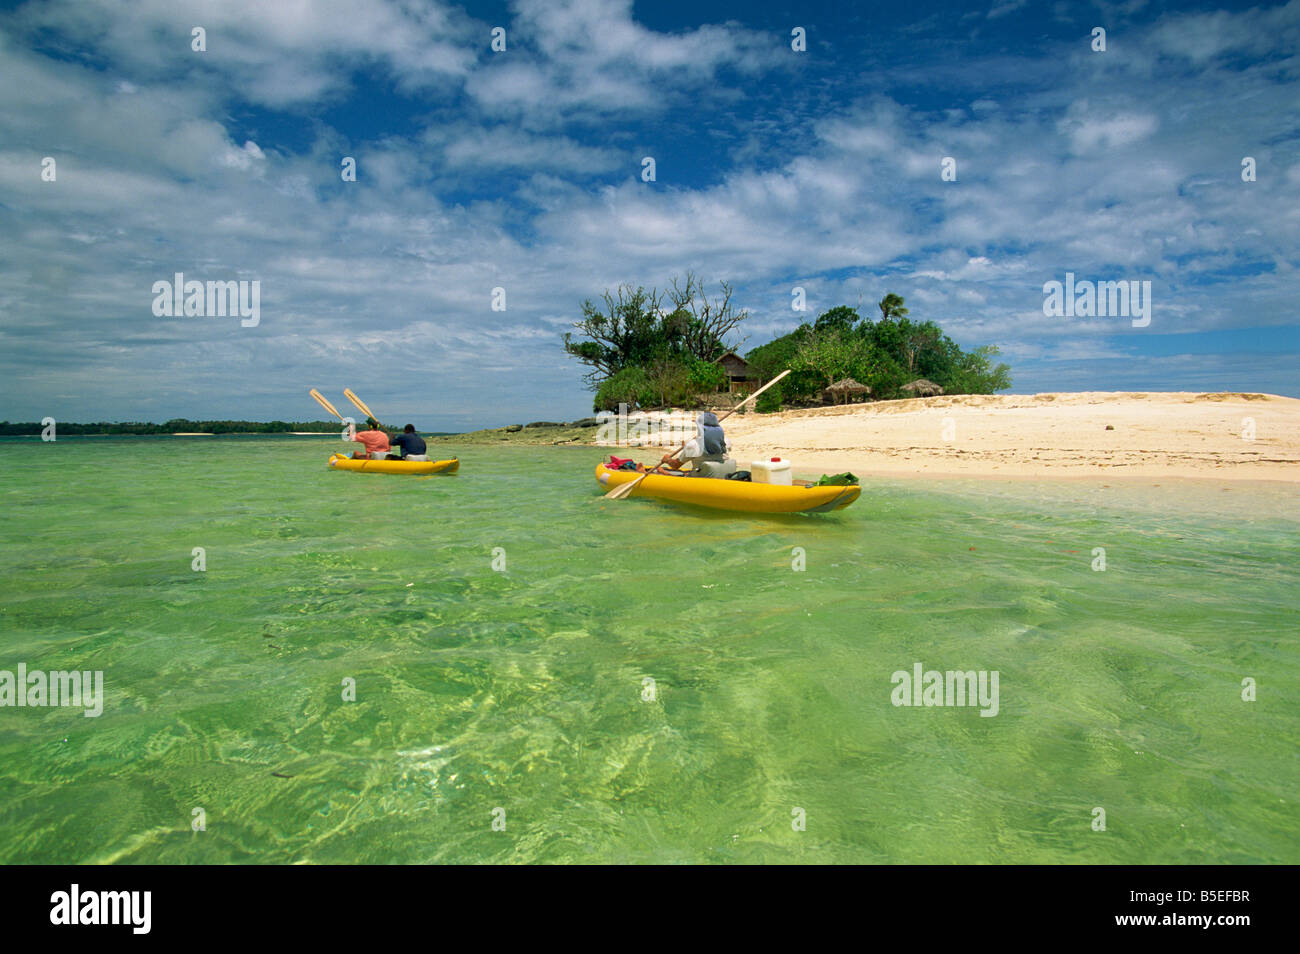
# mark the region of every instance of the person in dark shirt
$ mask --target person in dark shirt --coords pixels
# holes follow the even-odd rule
[[[428,461],[426,443],[416,432],[412,424],[406,424],[403,432],[391,440],[392,447],[401,447],[404,455],[400,458],[390,454],[390,459],[401,459],[417,461]]]

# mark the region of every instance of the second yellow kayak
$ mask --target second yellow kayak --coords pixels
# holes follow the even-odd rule
[[[646,477],[631,492],[632,497],[644,496],[724,510],[757,513],[822,513],[845,508],[859,498],[861,488],[855,485],[843,486],[787,486],[702,477],[693,477],[653,474]],[[607,491],[641,476],[640,472],[610,469],[602,464],[596,467],[596,479]]]
[[[457,472],[459,465],[458,458],[433,461],[421,461],[354,459],[344,455],[334,454],[329,459],[328,466],[335,469],[388,474],[424,475],[441,473],[448,474]]]

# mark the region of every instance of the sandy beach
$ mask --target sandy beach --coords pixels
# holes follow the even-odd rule
[[[724,424],[736,459],[742,462],[778,454],[791,459],[797,474],[851,470],[860,475],[898,475],[1034,477],[1120,476],[1214,478],[1236,480],[1300,481],[1300,399],[1258,393],[1084,392],[1008,396],[958,395],[760,414],[734,415]]]

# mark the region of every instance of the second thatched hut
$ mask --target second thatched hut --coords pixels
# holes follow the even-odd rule
[[[870,393],[870,388],[850,377],[839,380],[827,387],[824,391],[824,395],[832,399],[835,404],[846,403],[855,395]]]
[[[917,397],[925,397],[938,396],[944,394],[944,388],[927,379],[921,378],[904,385],[901,390]]]

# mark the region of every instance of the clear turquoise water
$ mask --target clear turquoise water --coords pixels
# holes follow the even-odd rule
[[[463,448],[459,477],[404,478],[328,472],[323,461],[337,440],[28,440],[0,442],[0,668],[103,669],[107,707],[97,720],[72,709],[0,708],[0,862],[1298,862],[1300,521],[1294,492],[1276,487],[871,481],[858,504],[836,515],[763,518],[712,515],[642,500],[604,502],[592,477],[596,450]],[[892,672],[924,667],[1000,671],[1000,712],[891,706]],[[1244,677],[1258,681],[1258,702],[1240,700]],[[193,547],[206,548],[207,572],[191,570]],[[1107,548],[1107,571],[1090,569],[1096,546]],[[806,550],[806,572],[792,571],[793,547]],[[1093,808],[1105,808],[1107,831],[1092,831]],[[343,680],[356,679],[356,702],[341,699]],[[206,812],[206,832],[191,831],[194,808]],[[657,680],[657,698],[642,701],[644,678]],[[793,809],[806,811],[806,831],[792,830]],[[506,571],[492,570],[495,547],[505,550]]]

